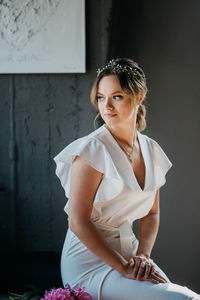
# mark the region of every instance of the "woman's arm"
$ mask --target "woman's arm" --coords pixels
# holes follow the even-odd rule
[[[131,258],[129,262],[128,262],[119,254],[110,248],[108,244],[96,227],[90,220],[91,215],[93,207],[93,201],[97,190],[102,179],[103,174],[99,172],[83,161],[80,157],[76,157],[73,163],[71,174],[70,193],[68,210],[69,214],[69,227],[78,237],[85,245],[91,251],[103,261],[119,272],[123,276],[130,279],[135,279],[135,268],[130,264]],[[157,273],[152,275],[144,279],[153,283],[157,283],[164,282],[164,279]]]
[[[160,218],[159,196],[159,188],[156,193],[155,200],[153,205],[147,216],[144,217],[140,219],[139,224],[139,242],[138,249],[136,255],[143,255],[147,257],[148,258],[150,258],[151,253],[153,246],[155,242],[158,231]]]
[[[85,246],[101,259],[108,264],[113,268],[122,273],[125,265],[127,265],[127,261],[123,257],[118,255],[115,251],[111,249],[106,241],[95,226],[90,219],[93,207],[93,201],[97,190],[100,183],[102,179],[103,174],[93,168],[78,156],[77,156],[73,162],[72,166],[71,177],[70,191],[68,211],[69,211],[69,227],[78,237],[85,245]]]

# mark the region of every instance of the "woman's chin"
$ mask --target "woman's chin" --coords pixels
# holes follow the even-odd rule
[[[112,123],[117,123],[117,114],[116,116],[110,117],[105,117],[104,119],[105,123],[112,124],[110,123],[114,124]],[[119,120],[118,121],[119,123]]]

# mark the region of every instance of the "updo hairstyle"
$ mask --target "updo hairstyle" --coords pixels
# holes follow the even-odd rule
[[[116,58],[118,59],[113,59],[108,62],[102,69],[97,69],[97,76],[93,84],[90,95],[91,104],[98,110],[97,93],[100,80],[104,77],[110,75],[117,75],[121,88],[126,94],[133,94],[132,98],[135,106],[136,102],[136,97],[141,91],[144,95],[144,100],[148,91],[146,83],[146,78],[143,70],[139,67],[138,63],[129,58]],[[146,127],[146,107],[144,104],[140,104],[138,110],[137,114],[136,127],[139,132],[143,131]],[[100,115],[99,111],[94,120],[94,123]]]

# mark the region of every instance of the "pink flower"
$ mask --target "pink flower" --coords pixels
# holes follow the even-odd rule
[[[84,292],[85,288],[85,287],[81,288],[77,288],[74,293],[75,293],[76,296],[78,300],[93,300],[92,296],[86,292]]]
[[[77,299],[84,300],[93,300],[93,297],[89,294],[87,292],[83,292],[79,298]]]
[[[59,289],[52,288],[50,292],[46,290],[44,296],[45,297],[40,299],[43,300],[69,300],[67,299],[74,300],[76,299],[70,299],[70,296],[71,298],[71,294],[67,289],[57,288]]]
[[[45,290],[44,298],[39,299],[41,300],[93,300],[92,296],[84,291],[85,289],[85,287],[81,288],[78,288],[75,290],[72,289],[69,284],[65,284],[66,288],[64,289],[60,288],[56,289],[57,288],[52,288],[51,291],[49,291]]]
[[[78,300],[80,296],[81,296],[85,289],[85,287],[79,288],[81,287],[77,288],[74,292],[74,294],[77,296]]]

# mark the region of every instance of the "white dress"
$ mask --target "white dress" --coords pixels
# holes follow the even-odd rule
[[[54,159],[56,163],[56,174],[60,180],[66,196],[69,199],[72,162],[76,156],[80,156],[83,160],[102,173],[103,173],[103,178],[99,186],[94,199],[91,220],[109,244],[111,248],[128,260],[132,256],[136,255],[138,244],[138,240],[134,234],[131,226],[134,221],[147,215],[152,206],[155,199],[156,190],[165,184],[165,178],[167,171],[171,168],[172,164],[162,149],[156,141],[145,135],[137,131],[139,142],[145,165],[145,182],[144,189],[141,188],[134,173],[126,155],[125,154],[104,124],[99,128],[95,130],[88,135],[77,139],[64,148]],[[151,258],[151,260],[157,270],[167,279],[168,283],[156,284],[145,281],[132,280],[124,277],[118,272],[103,261],[87,248],[75,234],[68,228],[63,247],[61,258],[61,273],[63,284],[69,283],[72,288],[81,287],[85,286],[87,292],[91,294],[95,300],[131,300],[200,299],[200,296],[186,287],[172,283],[166,275],[156,264]],[[68,214],[68,200],[63,210]]]

